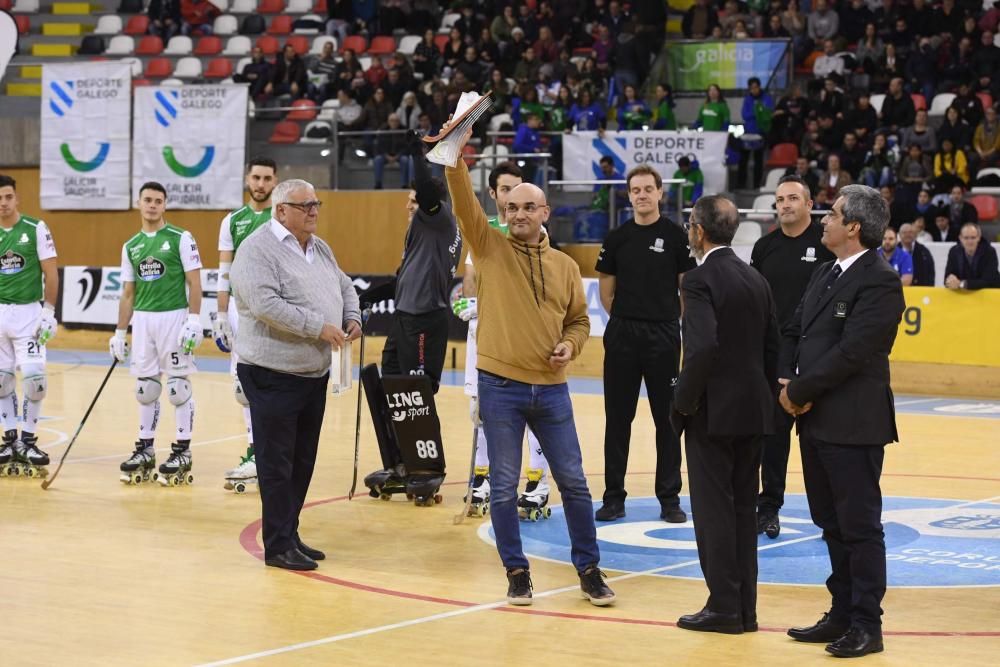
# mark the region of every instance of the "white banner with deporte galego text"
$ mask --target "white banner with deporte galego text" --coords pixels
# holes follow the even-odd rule
[[[606,155],[613,159],[616,177],[623,179],[629,170],[640,164],[647,164],[657,170],[663,179],[671,179],[678,168],[677,161],[683,155],[696,162],[704,176],[704,194],[715,194],[726,190],[725,153],[728,135],[724,132],[678,131],[629,131],[606,131],[602,137],[595,131],[574,132],[563,136],[563,179],[568,180],[591,180],[604,178],[599,165],[600,159]]]
[[[132,201],[138,201],[139,189],[144,182],[157,181],[167,189],[167,209],[234,209],[243,205],[243,168],[245,156],[248,90],[246,85],[186,85],[181,87],[140,87],[135,90],[132,188]]]

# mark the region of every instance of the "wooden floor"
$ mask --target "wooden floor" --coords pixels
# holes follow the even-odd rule
[[[113,376],[56,483],[46,492],[27,479],[0,479],[0,663],[5,665],[188,665],[248,661],[264,665],[655,665],[807,665],[830,659],[821,646],[795,643],[783,634],[787,626],[813,623],[829,602],[824,589],[813,586],[761,584],[759,607],[761,632],[734,637],[687,632],[674,627],[677,616],[699,610],[707,596],[703,581],[608,571],[619,603],[601,610],[581,600],[571,565],[533,558],[534,606],[515,610],[503,602],[507,584],[494,547],[479,536],[479,518],[455,527],[452,518],[461,506],[471,431],[461,387],[443,387],[437,399],[450,470],[443,504],[432,508],[369,499],[364,493],[347,502],[353,455],[355,393],[329,399],[318,465],[301,527],[302,538],[329,556],[314,574],[301,575],[265,567],[259,558],[259,496],[223,491],[222,472],[236,463],[245,446],[242,423],[227,374],[202,372],[193,381],[197,405],[193,487],[125,486],[118,481],[118,464],[131,452],[138,417],[130,377],[120,368]],[[865,659],[869,665],[993,665],[1000,654],[1000,588],[936,588],[891,588],[885,600],[885,653]],[[997,445],[1000,421],[951,416],[900,415],[901,445],[887,450],[884,495],[978,501],[1000,497]],[[98,365],[52,364],[41,446],[58,458],[106,370]],[[580,394],[573,397],[592,492],[598,498],[603,489],[603,405],[601,396]],[[648,409],[641,403],[635,427],[628,485],[631,498],[652,496],[653,434]],[[370,423],[364,423],[361,475],[379,467]],[[160,459],[173,434],[172,410],[167,406],[157,442]],[[798,454],[789,463],[788,494],[803,493]]]

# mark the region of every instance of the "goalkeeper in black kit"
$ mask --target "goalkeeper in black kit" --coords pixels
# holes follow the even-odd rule
[[[413,156],[415,179],[407,204],[409,223],[406,235],[401,265],[397,272],[393,321],[382,355],[382,375],[404,374],[429,376],[435,394],[439,388],[447,346],[451,282],[455,275],[462,252],[462,240],[451,208],[444,200],[447,191],[443,183],[431,176],[424,154],[424,143],[415,131],[407,134],[406,150]]]

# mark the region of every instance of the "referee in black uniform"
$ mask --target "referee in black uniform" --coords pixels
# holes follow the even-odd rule
[[[635,217],[609,233],[601,249],[596,268],[600,275],[600,293],[603,306],[611,316],[604,335],[604,386],[606,421],[605,440],[605,489],[602,507],[594,514],[598,521],[609,521],[625,516],[625,479],[632,424],[635,415],[641,384],[644,379],[656,431],[657,462],[654,490],[661,506],[661,518],[671,523],[683,523],[687,517],[679,505],[681,452],[679,439],[669,423],[674,384],[678,375],[680,343],[678,287],[683,273],[695,267],[683,229],[659,213],[659,203],[663,197],[662,178],[651,166],[639,165],[627,174],[628,193]]]
[[[770,285],[774,298],[779,329],[783,329],[793,315],[803,295],[815,268],[836,258],[821,242],[823,228],[818,220],[813,221],[811,213],[813,205],[808,184],[799,175],[788,175],[781,178],[775,195],[779,226],[756,242],[751,254],[751,265],[761,273]],[[761,471],[761,491],[758,497],[758,533],[765,532],[772,540],[780,534],[779,510],[783,507],[787,465],[790,447],[790,433],[795,420],[775,402],[774,435],[764,435]]]

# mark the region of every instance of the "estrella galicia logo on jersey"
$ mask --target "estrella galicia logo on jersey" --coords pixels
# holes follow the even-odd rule
[[[154,257],[150,256],[141,261],[138,265],[138,276],[140,280],[148,282],[154,281],[159,279],[165,275],[167,270],[165,265],[159,260]]]
[[[929,498],[884,497],[882,518],[885,535],[888,585],[896,587],[1000,586],[1000,503]],[[655,498],[628,499],[626,518],[597,528],[602,565],[614,570],[693,579],[702,578],[694,532],[695,515],[691,517],[687,497],[681,500],[690,517],[685,524],[669,524],[659,519],[660,505]],[[822,585],[829,574],[829,560],[821,531],[811,521],[805,495],[787,495],[781,515],[782,531],[775,541],[761,535],[757,546],[760,583]],[[554,507],[551,520],[521,524],[521,534],[525,554],[569,562],[571,550],[562,507]],[[491,526],[487,523],[479,531],[483,540],[494,541]]]
[[[196,164],[189,166],[180,162],[176,157],[172,146],[164,146],[162,153],[165,162],[172,171],[179,176],[186,178],[194,178],[199,176],[207,170],[211,165],[214,158],[215,150],[215,146],[209,145],[204,147],[204,152],[201,158]]]
[[[16,274],[23,270],[25,266],[25,258],[21,255],[16,253],[9,249],[4,255],[0,256],[0,275],[11,275]]]

